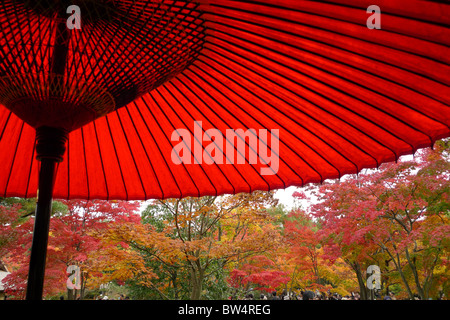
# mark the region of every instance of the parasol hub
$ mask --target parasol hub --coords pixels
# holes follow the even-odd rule
[[[0,21],[5,21],[1,28],[6,31],[19,26],[24,29],[20,32],[27,35],[17,43],[7,44],[0,40],[0,57],[8,57],[0,60],[0,102],[32,127],[61,127],[70,132],[111,112],[130,103],[168,81],[183,71],[197,59],[204,45],[205,27],[200,5],[197,1],[141,0],[128,1],[108,0],[6,0],[0,3]],[[81,14],[82,28],[68,28],[69,10],[70,6],[77,6]],[[21,65],[14,65],[13,61],[27,61]],[[13,12],[22,12],[20,20]]]

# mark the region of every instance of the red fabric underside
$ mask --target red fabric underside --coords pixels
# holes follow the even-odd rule
[[[317,182],[374,167],[433,144],[435,140],[450,136],[450,19],[450,5],[425,1],[378,1],[382,11],[382,30],[370,30],[365,26],[369,15],[365,11],[372,1],[354,1],[348,0],[319,2],[311,1],[225,1],[210,1],[204,7],[207,31],[206,44],[197,61],[182,74],[130,104],[71,133],[64,161],[60,163],[55,184],[55,198],[124,199],[143,199],[211,195],[274,189]],[[277,174],[261,176],[260,165],[243,164],[177,165],[171,161],[171,151],[177,143],[170,140],[174,129],[186,129],[193,133],[194,121],[202,121],[204,131],[214,127],[225,133],[226,129],[278,129],[280,162]],[[0,196],[35,197],[37,189],[38,165],[34,153],[35,130],[0,105]]]

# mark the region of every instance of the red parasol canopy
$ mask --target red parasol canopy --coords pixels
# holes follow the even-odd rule
[[[316,1],[278,0],[239,1],[99,0],[2,0],[0,4],[0,168],[0,196],[35,197],[38,187],[39,159],[48,158],[60,161],[52,195],[57,198],[122,199],[127,200],[212,195],[273,189],[316,182],[373,167],[433,144],[436,140],[450,135],[450,5],[433,1],[378,0],[377,4],[381,10],[381,29],[369,29],[367,23],[372,13],[366,11],[373,1],[357,0]],[[81,9],[81,29],[69,29],[67,7],[74,4]],[[248,135],[226,136],[227,129]],[[247,141],[239,149],[239,139]]]
[[[93,83],[97,86],[87,93],[93,96],[109,92],[115,99],[112,103],[106,93],[95,108],[109,110],[127,103],[134,97],[141,97],[104,117],[71,132],[68,137],[67,151],[59,168],[54,193],[57,198],[139,199],[195,196],[279,188],[332,178],[397,159],[401,155],[432,145],[434,141],[449,135],[450,75],[450,5],[431,2],[413,1],[380,1],[382,24],[381,30],[371,30],[366,27],[368,1],[271,1],[210,1],[209,5],[185,1],[137,1],[148,4],[148,14],[155,10],[177,14],[166,27],[187,37],[188,45],[160,61],[159,45],[169,45],[164,33],[153,32],[156,39],[148,43],[141,39],[154,27],[123,35],[118,32],[123,26],[113,21],[95,21],[95,14],[88,15],[81,30],[74,30],[70,43],[65,80],[69,89],[78,86],[80,92]],[[193,131],[195,121],[202,121],[203,129],[216,128],[225,133],[226,129],[279,129],[280,147],[279,171],[273,176],[261,176],[255,166],[226,164],[178,165],[169,160],[175,142],[171,141],[172,132],[180,127]],[[11,88],[11,84],[19,87],[32,81],[51,81],[45,76],[51,62],[52,33],[56,27],[50,23],[47,5],[56,1],[1,1],[0,73],[5,81],[2,93]],[[0,154],[0,194],[5,196],[35,197],[37,188],[38,168],[34,147],[36,122],[40,117],[61,123],[60,116],[31,107],[28,100],[22,111],[13,113],[0,105],[0,149],[6,151]],[[132,10],[136,17],[142,7],[122,0],[122,11]],[[195,59],[194,63],[180,75],[164,83],[165,77],[175,76],[182,66]],[[188,23],[190,16],[197,24],[177,28],[177,24]],[[138,91],[124,98],[115,98],[125,91]],[[35,8],[24,10],[22,3],[34,3]],[[91,12],[81,6],[81,18]],[[145,20],[145,12],[135,21]],[[40,75],[33,79],[28,73]]]

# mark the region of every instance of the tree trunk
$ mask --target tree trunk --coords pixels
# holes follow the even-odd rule
[[[422,287],[419,278],[415,262],[411,261],[408,248],[406,248],[405,253],[407,260],[414,277],[415,282],[419,297],[423,300],[426,299],[423,288]]]
[[[201,269],[196,271],[193,267],[191,270],[191,292],[190,299],[193,300],[200,300],[201,296],[203,279],[204,275],[204,271]]]
[[[191,277],[190,281],[191,285],[191,300],[199,300],[201,299],[203,280],[204,282],[205,272],[208,267],[209,261],[203,264],[198,257],[195,261],[189,260],[190,273]],[[200,253],[197,251],[193,256],[199,257]]]
[[[394,261],[396,268],[399,273],[404,284],[407,290],[410,299],[414,300],[414,296],[412,292],[408,282],[405,276],[401,267],[401,265],[400,258],[398,253],[396,253],[397,257],[397,262],[396,264],[394,259]]]
[[[393,256],[393,254],[386,246],[382,245],[381,248],[387,252],[387,253],[391,258],[397,271],[398,271],[401,278],[410,298],[410,299],[414,300],[414,296],[412,292],[408,282],[404,274],[402,269],[400,256],[398,252],[395,253],[396,257]],[[397,251],[395,244],[393,244],[394,249]]]
[[[79,293],[79,299],[82,300],[84,299],[85,292],[86,286],[86,281],[87,281],[85,273],[81,272],[80,274],[81,278],[81,289]]]
[[[171,278],[174,290],[174,299],[177,300],[179,299],[179,292],[177,278],[177,271],[174,271],[170,273]]]
[[[360,290],[360,299],[363,300],[368,300],[368,294],[366,286],[366,280],[362,274],[360,264],[357,262],[355,262],[350,264],[353,270],[355,271],[357,278]]]
[[[67,289],[67,292],[68,300],[76,300],[77,298],[77,293],[79,293],[79,290],[75,289]]]

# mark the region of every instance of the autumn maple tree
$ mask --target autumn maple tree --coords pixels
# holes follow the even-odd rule
[[[448,255],[448,240],[450,232],[448,223],[449,163],[445,156],[445,148],[437,146],[437,150],[424,150],[416,161],[410,161],[386,164],[377,171],[350,177],[339,183],[326,183],[318,190],[319,203],[313,207],[313,214],[321,222],[323,238],[327,238],[327,249],[330,256],[342,257],[351,265],[357,275],[362,293],[366,292],[365,285],[364,268],[371,264],[377,264],[385,268],[385,277],[396,273],[409,298],[413,299],[415,293],[422,299],[428,299],[431,293],[440,287],[446,276],[435,273],[436,267],[445,262]]]
[[[67,281],[68,277],[67,270],[68,266],[75,265],[81,269],[81,288],[76,291],[68,290],[68,299],[82,296],[93,260],[89,259],[90,253],[99,250],[100,241],[91,235],[92,231],[108,228],[110,224],[118,224],[135,219],[139,222],[140,216],[134,215],[140,204],[130,202],[120,201],[114,202],[98,201],[72,200],[59,202],[54,207],[50,225],[44,288],[44,295],[52,295],[64,293],[67,288]],[[15,240],[9,242],[2,257],[9,265],[12,272],[5,280],[5,285],[7,294],[18,297],[24,296],[28,271],[29,251],[31,246],[33,225],[33,216],[29,215],[28,219],[10,225],[16,236],[9,238]],[[16,206],[2,206],[3,211],[13,211],[18,210]]]
[[[276,243],[277,235],[275,227],[271,224],[265,208],[276,203],[271,192],[255,192],[251,194],[242,194],[217,197],[211,197],[159,200],[152,203],[142,214],[145,224],[126,231],[115,228],[113,232],[109,232],[105,239],[123,242],[139,252],[146,261],[148,267],[153,269],[153,273],[160,275],[145,284],[158,291],[159,295],[165,299],[171,296],[166,293],[171,292],[173,298],[180,297],[180,292],[183,288],[183,283],[189,283],[188,289],[190,299],[200,299],[205,285],[208,281],[217,282],[225,266],[230,263],[265,250]]]

